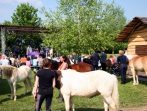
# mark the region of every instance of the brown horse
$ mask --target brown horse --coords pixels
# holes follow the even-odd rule
[[[112,66],[112,63],[110,59],[107,59],[106,62],[106,66],[108,70],[109,72]]]
[[[81,62],[77,64],[70,64],[69,67],[71,69],[73,69],[77,71],[78,72],[88,72],[93,70],[92,65],[82,62]]]
[[[129,66],[128,70],[130,70],[133,76],[133,85],[138,85],[139,84],[138,77],[138,72],[141,71],[146,73],[147,76],[147,66],[146,68],[147,64],[147,56],[137,56],[133,58],[129,61]]]
[[[71,64],[69,65],[69,69],[73,69],[79,72],[88,72],[93,70],[92,65],[82,62],[81,62],[77,64]],[[61,64],[61,62],[56,62],[58,61],[51,60],[52,62],[51,69],[54,70],[58,70],[58,68]]]

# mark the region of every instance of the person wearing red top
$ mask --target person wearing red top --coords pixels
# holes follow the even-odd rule
[[[60,55],[60,62],[61,62],[63,63],[59,66],[58,70],[64,70],[68,69],[68,67],[70,63],[70,62],[67,56],[66,55],[62,55],[61,57]],[[64,102],[64,100],[62,95],[59,91],[59,98],[60,98],[58,102],[59,103]]]

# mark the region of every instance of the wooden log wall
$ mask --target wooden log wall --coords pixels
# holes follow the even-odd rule
[[[134,33],[129,37],[128,44],[128,50],[127,48],[128,55],[138,55],[142,56],[147,55],[147,28],[142,28],[144,29],[134,31]]]

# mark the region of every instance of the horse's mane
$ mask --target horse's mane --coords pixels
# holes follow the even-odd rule
[[[17,72],[17,68],[12,66],[6,65],[1,65],[0,68],[1,68],[4,75],[9,78],[13,76],[11,75],[17,74],[14,72]]]

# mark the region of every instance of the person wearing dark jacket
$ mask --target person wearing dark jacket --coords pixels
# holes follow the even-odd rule
[[[102,70],[106,71],[106,62],[107,56],[105,52],[103,51],[102,50],[100,57],[100,59]]]
[[[124,55],[124,51],[122,50],[119,51],[120,56],[118,56],[117,61],[117,62],[119,66],[120,73],[121,77],[121,84],[125,84],[126,82],[126,74],[127,68],[128,58]]]
[[[94,70],[98,70],[98,62],[100,59],[98,52],[95,50],[95,52],[92,56],[91,54],[91,57],[90,57],[93,69]]]

